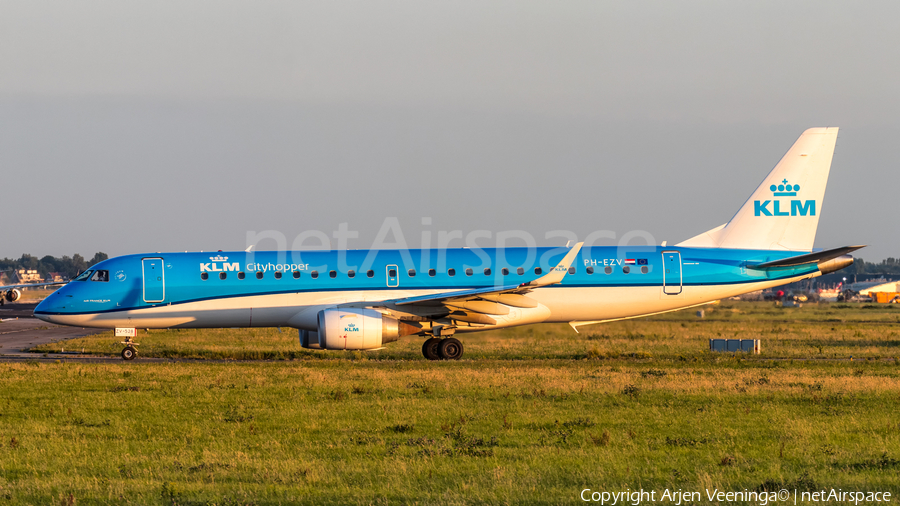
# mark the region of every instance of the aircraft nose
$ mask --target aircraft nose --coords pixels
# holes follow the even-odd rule
[[[44,299],[37,305],[33,311],[35,317],[44,321],[49,321],[46,314],[44,314],[48,308],[47,299]]]
[[[33,311],[34,316],[39,319],[52,323],[54,323],[52,313],[59,313],[63,308],[57,306],[61,305],[55,292],[43,300],[37,305]]]

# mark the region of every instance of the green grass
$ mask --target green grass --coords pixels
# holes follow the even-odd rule
[[[900,420],[896,415],[900,392],[900,366],[897,362],[896,309],[826,306],[783,310],[764,304],[725,303],[700,320],[688,312],[595,327],[577,336],[566,326],[539,326],[466,336],[466,359],[458,362],[427,362],[419,356],[419,341],[402,341],[372,354],[299,351],[295,332],[270,330],[154,331],[140,335],[142,355],[230,358],[252,356],[292,359],[263,362],[0,363],[0,503],[21,504],[67,503],[200,504],[384,504],[577,503],[582,489],[602,490],[806,489],[885,490],[900,494]],[[706,339],[720,333],[725,337],[762,337],[764,354],[756,358],[705,353]],[[120,346],[104,335],[77,341],[99,353],[116,353]],[[809,357],[842,358],[867,357],[855,360],[795,360]]]
[[[499,359],[518,360],[599,358],[708,359],[708,339],[762,339],[762,355],[751,360],[778,358],[892,358],[900,356],[900,305],[809,304],[802,308],[781,308],[767,302],[729,302],[704,307],[705,319],[697,318],[695,309],[644,318],[583,327],[578,335],[566,324],[535,325],[481,333],[461,335],[469,359]],[[146,357],[226,359],[305,359],[344,360],[349,357],[391,360],[421,360],[421,339],[411,338],[387,345],[385,349],[371,352],[341,353],[302,350],[296,329],[256,329],[138,330],[139,354]],[[98,335],[35,347],[34,352],[56,352],[67,349],[102,355],[118,355],[122,346],[111,330]]]

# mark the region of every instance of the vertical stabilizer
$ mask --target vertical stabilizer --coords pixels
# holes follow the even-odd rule
[[[815,237],[838,131],[838,128],[812,128],[805,131],[728,223],[683,242],[678,246],[779,250],[811,251]]]

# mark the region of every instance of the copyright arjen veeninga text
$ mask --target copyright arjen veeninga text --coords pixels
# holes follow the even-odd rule
[[[653,503],[664,503],[676,506],[688,504],[715,502],[722,503],[754,503],[764,506],[774,503],[808,504],[813,503],[838,503],[853,504],[890,503],[892,498],[891,492],[871,491],[849,491],[838,488],[825,489],[814,491],[806,491],[782,489],[778,491],[725,491],[716,489],[696,491],[674,490],[665,489],[660,491],[631,490],[617,491],[600,491],[586,488],[581,491],[580,497],[582,501],[614,506],[619,505],[629,505],[636,506]]]

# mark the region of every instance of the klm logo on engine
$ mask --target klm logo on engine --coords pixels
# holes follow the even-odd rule
[[[201,272],[211,272],[234,271],[239,271],[240,269],[239,262],[227,263],[228,257],[219,256],[209,257],[212,262],[210,263],[201,263],[200,268]],[[219,263],[221,263],[222,268],[219,268]]]
[[[352,323],[350,324],[344,328],[344,332],[359,332],[360,328],[355,324]]]
[[[762,201],[754,200],[754,216],[816,216],[816,204],[815,200],[801,200],[795,199],[789,200],[782,200],[775,199]],[[780,185],[771,184],[770,189],[775,197],[795,197],[800,189],[800,184],[788,184],[788,180],[784,179]]]

